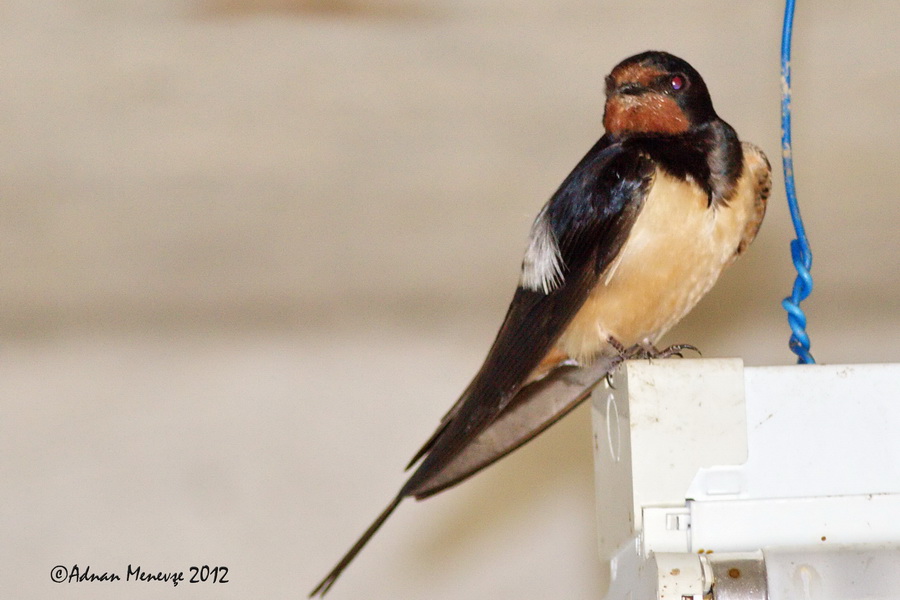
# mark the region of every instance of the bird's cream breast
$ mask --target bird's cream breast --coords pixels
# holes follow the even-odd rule
[[[713,285],[724,267],[731,262],[741,241],[757,195],[756,187],[746,170],[728,204],[709,206],[709,197],[693,180],[682,180],[658,169],[643,207],[620,254],[601,276],[597,285],[558,341],[557,347],[575,360],[588,361],[606,347],[610,336],[626,347],[643,342],[653,343],[688,312]]]

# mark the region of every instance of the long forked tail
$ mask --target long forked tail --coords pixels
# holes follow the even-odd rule
[[[334,583],[344,570],[362,549],[397,507],[406,495],[401,493],[391,502],[329,573],[309,594],[310,598],[317,596],[324,597]]]

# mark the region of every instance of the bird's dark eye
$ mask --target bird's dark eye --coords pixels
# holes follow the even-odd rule
[[[673,75],[670,80],[670,85],[673,91],[678,91],[684,88],[686,84],[686,79],[681,75]]]

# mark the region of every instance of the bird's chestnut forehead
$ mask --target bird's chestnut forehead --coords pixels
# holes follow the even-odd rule
[[[645,86],[649,86],[653,83],[660,77],[668,73],[657,68],[639,63],[631,63],[616,67],[610,74],[610,76],[617,86],[626,83],[636,83]]]

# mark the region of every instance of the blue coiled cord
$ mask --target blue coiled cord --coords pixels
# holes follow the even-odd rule
[[[781,56],[782,86],[782,156],[785,186],[788,205],[797,237],[790,244],[793,263],[798,274],[795,280],[791,295],[782,301],[782,305],[788,314],[788,321],[792,331],[789,342],[789,347],[798,357],[798,364],[814,364],[815,360],[810,352],[810,340],[806,330],[807,318],[799,304],[812,293],[813,281],[810,272],[812,264],[812,254],[802,220],[796,194],[793,169],[791,131],[791,41],[795,0],[786,0],[782,37]]]

